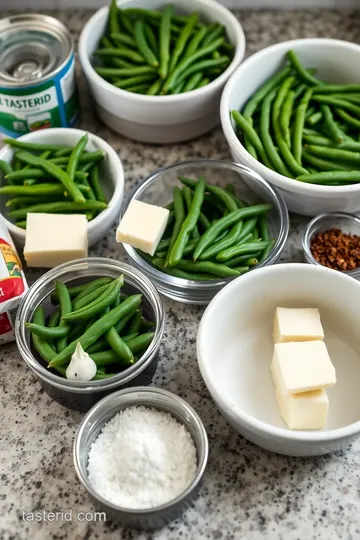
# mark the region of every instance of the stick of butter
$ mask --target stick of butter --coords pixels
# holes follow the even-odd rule
[[[273,329],[273,335],[274,343],[293,342],[319,340],[324,340],[324,333],[321,322],[318,308],[292,309],[277,307],[275,314]]]
[[[59,214],[27,213],[26,237],[24,251],[24,255],[26,262],[29,267],[35,267],[52,268],[58,265],[75,259],[87,257],[88,246],[87,231],[87,220],[85,215],[75,214],[63,215]]]
[[[271,367],[274,383],[278,391],[285,396],[287,393],[294,394],[310,391],[323,388],[330,388],[336,384],[336,376],[335,369],[330,359],[325,343],[323,341],[295,342],[275,344],[273,359]]]
[[[129,205],[125,213],[120,222],[116,232],[116,241],[126,243],[148,254],[153,255],[164,233],[170,213],[168,209],[142,202],[134,199]]]
[[[289,428],[294,430],[307,429],[322,429],[326,423],[329,406],[329,401],[325,390],[321,389],[309,392],[294,394],[282,394],[276,390],[276,397],[281,417],[287,423]]]

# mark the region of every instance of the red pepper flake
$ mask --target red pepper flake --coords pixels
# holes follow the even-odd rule
[[[332,269],[343,271],[349,271],[360,267],[360,236],[343,233],[340,229],[334,228],[316,234],[312,239],[310,246],[311,252],[316,261],[323,265]]]

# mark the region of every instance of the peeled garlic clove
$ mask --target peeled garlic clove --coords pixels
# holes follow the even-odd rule
[[[90,357],[83,349],[79,341],[72,356],[71,360],[66,370],[66,378],[70,380],[77,381],[90,381],[95,376],[97,371],[97,367],[94,361]]]

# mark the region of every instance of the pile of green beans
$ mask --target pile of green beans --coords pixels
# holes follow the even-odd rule
[[[267,258],[275,243],[270,237],[267,220],[267,214],[272,208],[272,204],[247,205],[236,197],[234,185],[228,184],[225,189],[214,185],[207,184],[203,177],[196,180],[184,177],[178,177],[184,188],[176,186],[173,190],[173,199],[168,207],[171,211],[167,228],[153,257],[138,251],[145,260],[159,270],[175,277],[196,281],[216,280],[236,277],[247,272],[253,267]]]
[[[26,229],[26,217],[28,213],[85,213],[89,222],[108,206],[101,184],[99,165],[105,155],[100,149],[89,153],[85,149],[89,137],[86,133],[79,140],[75,146],[62,146],[54,144],[42,144],[26,142],[5,137],[4,142],[14,149],[13,159],[11,163],[0,160],[0,171],[3,177],[0,195],[7,197],[6,207],[8,208],[7,217],[20,227]]]
[[[70,287],[60,281],[56,281],[54,291],[50,296],[55,307],[47,321],[42,305],[36,308],[32,321],[24,324],[32,334],[33,346],[42,360],[59,375],[64,376],[78,341],[97,365],[97,372],[93,380],[99,380],[113,376],[135,363],[143,354],[153,340],[155,323],[146,319],[142,312],[142,294],[134,294],[130,296],[119,294],[124,284],[124,275],[116,279],[101,277],[81,285]]]
[[[315,70],[305,69],[294,51],[289,50],[286,57],[289,64],[264,83],[248,101],[241,112],[235,110],[231,111],[235,131],[249,153],[269,168],[281,174],[305,183],[332,186],[343,186],[360,182],[360,84],[328,84],[314,76]]]
[[[206,85],[223,73],[230,63],[233,55],[233,46],[227,38],[225,28],[218,23],[206,24],[200,20],[196,12],[187,16],[175,14],[173,5],[167,4],[162,11],[135,8],[119,9],[116,4],[116,0],[112,0],[109,9],[107,28],[104,36],[100,39],[99,48],[94,52],[95,70],[99,75],[115,86],[129,92],[151,95],[177,94],[191,91]]]

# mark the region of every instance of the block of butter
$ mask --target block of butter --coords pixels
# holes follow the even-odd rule
[[[116,241],[126,243],[148,254],[153,255],[164,233],[170,213],[168,209],[154,205],[148,204],[134,199],[129,205],[121,220],[116,232]]]
[[[288,393],[293,394],[331,387],[336,384],[336,376],[335,369],[330,359],[325,343],[322,341],[311,341],[307,342],[295,342],[275,344],[271,369],[275,386],[280,393],[284,395]]]
[[[308,392],[295,394],[282,394],[276,390],[276,397],[281,417],[287,423],[289,428],[294,430],[307,429],[320,429],[324,427],[326,423],[329,406],[329,401],[325,390],[321,389]]]
[[[273,335],[274,343],[293,342],[317,340],[324,340],[324,333],[320,318],[319,310],[316,308],[294,309],[285,308],[281,307],[277,307],[274,320],[273,329]]]
[[[75,214],[63,215],[59,214],[29,213],[27,215],[26,237],[24,251],[24,255],[26,262],[29,267],[36,267],[51,268],[58,265],[75,259],[87,257],[88,248],[87,229],[87,220],[85,215]]]

